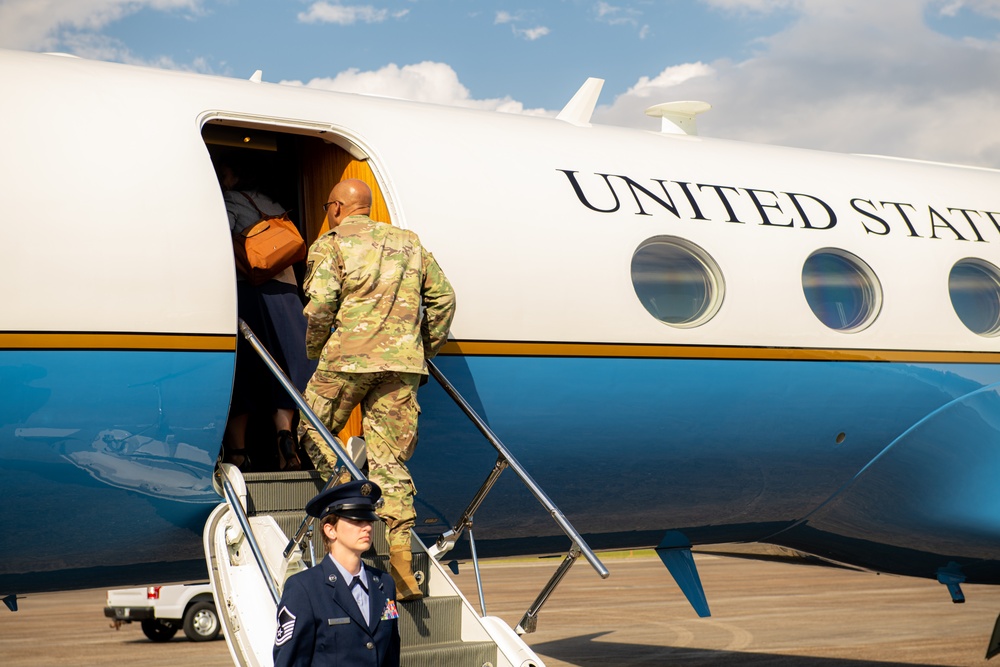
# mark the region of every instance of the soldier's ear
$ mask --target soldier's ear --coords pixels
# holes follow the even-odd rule
[[[323,531],[329,541],[336,541],[337,537],[335,527],[335,522],[328,522],[322,524]]]

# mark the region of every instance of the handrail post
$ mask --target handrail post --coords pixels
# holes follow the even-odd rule
[[[471,526],[472,522],[470,517],[468,530],[468,534],[476,579],[478,593],[480,601],[481,611],[481,617],[486,617],[487,613],[484,593],[479,562],[472,530]]]
[[[498,480],[500,475],[506,468],[508,464],[501,454],[497,460],[493,468],[462,515],[453,528],[446,531],[439,536],[435,544],[428,549],[430,556],[438,560],[454,547],[464,530],[471,528],[473,516],[489,492]]]
[[[575,543],[567,554],[557,570],[529,608],[525,613],[515,630],[518,635],[535,632],[537,626],[537,613],[582,553],[579,547]]]

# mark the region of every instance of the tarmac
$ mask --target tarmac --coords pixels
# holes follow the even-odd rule
[[[963,585],[967,603],[953,605],[945,587],[932,580],[917,580],[793,562],[739,558],[699,552],[695,557],[713,616],[698,619],[657,557],[648,552],[599,554],[612,574],[603,581],[583,559],[577,562],[538,615],[537,631],[524,637],[547,667],[650,667],[655,665],[817,667],[899,667],[909,665],[1000,665],[1000,657],[988,662],[983,657],[1000,607],[1000,587]],[[115,630],[103,615],[105,588],[25,596],[15,614],[0,608],[0,663],[6,666],[105,665],[160,667],[180,665],[225,666],[232,665],[225,640],[194,644],[181,633],[167,643],[155,644],[147,640],[136,623]],[[559,558],[485,561],[481,568],[487,612],[515,626],[559,564]],[[474,608],[480,609],[475,575],[470,563],[462,563],[457,581]]]

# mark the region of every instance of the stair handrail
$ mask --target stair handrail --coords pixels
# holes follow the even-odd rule
[[[510,467],[549,513],[578,550],[588,561],[603,580],[611,574],[579,533],[561,511],[534,480],[492,430],[431,360],[426,363],[430,372],[446,392],[498,452],[498,459],[489,477],[454,527],[442,534],[437,541],[435,555],[437,557],[449,550],[455,543],[463,530],[471,526],[474,513],[505,468]]]
[[[240,331],[265,363],[269,369],[312,425],[316,429],[338,457],[341,462],[348,468],[355,479],[366,478],[353,462],[352,458],[346,452],[338,438],[331,433],[327,427],[311,408],[301,394],[256,336],[244,320],[240,319],[239,324]]]
[[[347,467],[354,479],[365,479],[364,475],[346,452],[340,440],[330,432],[327,427],[311,408],[301,394],[243,319],[239,318],[238,323],[241,333],[299,408],[302,413],[336,455],[341,463]],[[289,541],[282,555],[287,559],[297,544],[301,542],[314,518],[306,515],[295,534]],[[336,475],[332,475],[325,488],[336,481]]]
[[[478,414],[431,360],[426,360],[430,373],[498,452],[498,458],[492,470],[454,527],[441,535],[434,546],[426,551],[437,560],[455,545],[464,530],[468,530],[473,552],[473,561],[480,598],[481,612],[485,617],[486,609],[478,560],[472,536],[472,517],[505,469],[510,466],[519,478],[549,513],[573,544],[563,562],[524,615],[516,629],[517,633],[533,632],[537,624],[537,616],[542,606],[579,556],[584,555],[602,579],[606,579],[610,573],[576,529]],[[239,318],[238,325],[241,333],[330,448],[350,472],[354,479],[365,479],[363,473],[358,469],[338,438],[334,436],[306,402],[304,398],[243,319]],[[277,604],[280,598],[275,584],[259,552],[247,519],[237,501],[244,528],[259,566],[266,579]],[[307,515],[283,552],[283,557],[287,559],[311,526],[313,518]],[[332,475],[324,488],[336,483],[336,475]],[[236,497],[230,483],[226,493]],[[224,490],[229,482],[224,478]]]

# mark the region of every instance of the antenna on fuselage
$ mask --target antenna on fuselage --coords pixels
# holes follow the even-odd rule
[[[595,108],[604,83],[603,79],[589,77],[557,116],[557,119],[565,121],[578,126],[589,127],[591,118]]]
[[[249,79],[251,81],[257,83],[262,83],[262,70],[258,69],[254,73]]]
[[[655,105],[645,110],[646,115],[653,117],[658,117],[662,118],[661,133],[697,135],[696,116],[711,109],[711,105],[702,101],[677,101]]]

